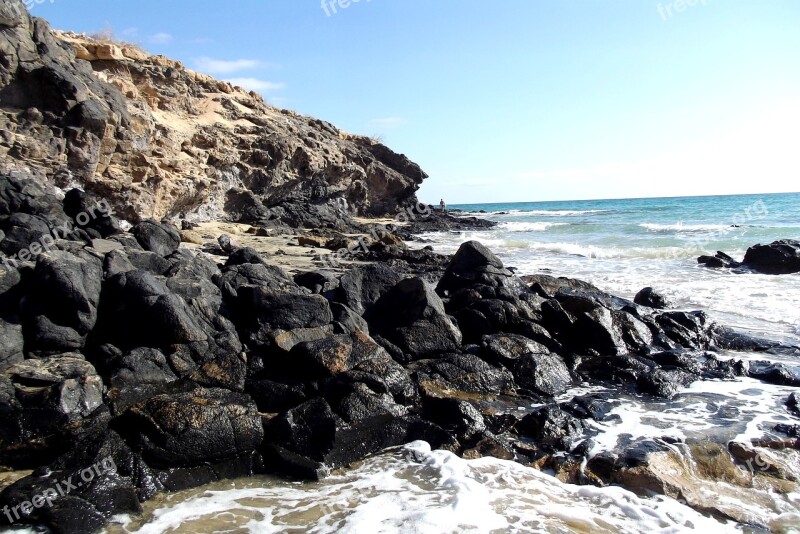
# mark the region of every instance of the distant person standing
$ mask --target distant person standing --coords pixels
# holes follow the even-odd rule
[[[440,199],[440,207],[441,211],[443,214],[447,212],[446,208],[446,204],[444,200],[442,199]]]

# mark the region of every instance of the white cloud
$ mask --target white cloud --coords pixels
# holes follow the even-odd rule
[[[121,36],[128,38],[130,38],[138,36],[138,28],[134,27],[124,29],[121,33]]]
[[[273,82],[252,78],[248,78],[234,78],[226,80],[233,85],[242,87],[247,90],[254,91],[266,92],[279,90],[284,88],[285,84],[281,82]]]
[[[149,35],[147,39],[149,43],[163,45],[168,44],[173,41],[173,37],[170,33],[160,32],[150,35]]]
[[[391,117],[386,117],[382,118],[374,119],[369,122],[370,126],[381,128],[390,129],[396,128],[405,125],[408,121],[401,117],[397,117],[393,116]]]
[[[229,74],[240,71],[262,67],[269,67],[273,65],[256,60],[248,59],[222,60],[207,57],[199,57],[194,60],[196,66],[198,70],[211,74]]]

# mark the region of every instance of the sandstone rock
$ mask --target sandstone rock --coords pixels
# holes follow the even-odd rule
[[[190,243],[200,245],[204,245],[205,241],[200,234],[191,230],[180,230],[180,236],[181,242],[186,243]]]
[[[317,236],[309,236],[298,236],[298,242],[300,246],[310,247],[315,248],[324,248],[329,238]]]

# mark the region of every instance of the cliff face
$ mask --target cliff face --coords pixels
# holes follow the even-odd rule
[[[52,31],[44,20],[31,18],[19,0],[4,0],[0,13],[0,172],[25,171],[60,186],[77,185],[111,203],[121,215],[133,221],[145,218],[225,219],[254,223],[277,221],[296,227],[342,226],[342,199],[346,200],[350,214],[388,216],[416,201],[416,191],[427,176],[415,163],[366,137],[347,134],[329,123],[268,105],[259,95],[192,71],[164,56],[151,56],[136,48],[95,41],[85,36]]]

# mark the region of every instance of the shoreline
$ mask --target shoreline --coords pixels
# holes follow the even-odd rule
[[[31,17],[20,0],[0,4],[0,36],[13,52],[0,67],[0,245],[5,269],[0,270],[0,465],[0,525],[81,534],[101,531],[121,517],[134,518],[199,488],[237,487],[231,481],[268,475],[295,489],[331,490],[332,499],[257,501],[233,491],[188,503],[212,518],[209,529],[230,528],[234,507],[244,528],[314,509],[342,528],[341,494],[372,480],[371,496],[348,493],[359,515],[413,529],[431,517],[412,508],[421,501],[454,525],[497,531],[526,516],[531,528],[606,530],[636,530],[736,526],[765,530],[800,524],[800,347],[738,332],[704,312],[719,303],[729,317],[798,317],[782,288],[749,273],[800,273],[800,242],[780,239],[796,234],[795,197],[723,207],[734,225],[719,224],[720,207],[695,199],[678,199],[674,207],[640,205],[632,210],[563,210],[541,215],[570,218],[499,225],[476,213],[437,210],[416,197],[428,176],[420,166],[374,137],[350,134],[323,120],[269,105],[261,95],[186,68],[184,64],[111,39],[51,30],[46,21]],[[784,234],[748,248],[741,262],[721,252],[678,267],[668,261],[653,270],[667,247],[628,265],[614,259],[671,243],[733,250],[740,240],[777,233],[756,224],[771,212]],[[464,236],[493,228],[524,252],[506,254]],[[691,298],[675,304],[672,290],[689,276]],[[602,264],[608,287],[577,275]],[[549,232],[555,247],[526,247],[536,232]],[[437,233],[447,255],[417,237]],[[726,282],[740,291],[719,299]],[[551,251],[570,258],[549,266]],[[682,225],[702,212],[704,225]],[[382,215],[382,219],[354,218],[353,213]],[[534,232],[527,242],[505,237]],[[641,218],[665,208],[659,220]],[[176,510],[178,529],[188,510]],[[615,239],[631,250],[614,250]],[[490,495],[502,510],[489,508]]]
[[[790,367],[763,359],[772,351],[796,350],[711,324],[704,313],[663,309],[653,294],[648,302],[618,298],[580,280],[536,274],[520,279],[491,251],[476,241],[463,242],[454,256],[441,256],[429,247],[409,249],[401,239],[417,231],[470,222],[442,216],[418,219],[351,255],[341,271],[320,270],[322,249],[299,245],[300,239],[337,240],[356,235],[316,230],[260,237],[248,224],[202,223],[187,231],[205,245],[181,243],[181,231],[168,224],[143,220],[124,233],[111,215],[103,215],[85,228],[103,236],[92,240],[78,234],[57,242],[58,250],[43,253],[15,283],[29,304],[17,312],[38,331],[24,330],[24,353],[7,362],[6,381],[20,399],[9,414],[24,429],[40,395],[79,395],[92,409],[63,412],[74,400],[52,406],[54,427],[27,430],[5,445],[4,452],[16,466],[28,466],[44,453],[60,479],[67,480],[73,470],[107,460],[116,470],[101,476],[125,495],[146,501],[166,490],[198,487],[223,479],[269,473],[313,481],[393,447],[420,440],[466,458],[495,457],[554,472],[561,481],[602,487],[617,484],[640,493],[655,479],[694,492],[701,473],[674,480],[667,475],[677,462],[671,442],[650,438],[605,449],[596,443],[615,438],[612,415],[640,396],[669,404],[692,384],[745,377],[781,386],[794,384]],[[755,457],[775,468],[751,474],[782,495],[794,488],[791,459],[767,452],[785,444],[784,439],[747,437],[743,442],[698,444],[681,438],[697,463],[722,461],[730,477]],[[75,298],[72,280],[82,282],[80,295],[97,310],[78,351],[65,349],[72,338],[24,318],[33,309],[56,318],[58,299]],[[47,490],[48,478],[33,473],[0,491],[0,504],[15,506]],[[690,505],[745,522],[748,516],[724,504],[709,504],[701,494],[691,493]],[[69,519],[55,507],[25,515],[24,523],[56,525]],[[125,497],[113,506],[114,515],[139,512]],[[726,359],[732,349],[765,355],[744,360]],[[94,507],[97,496],[75,490],[81,506]],[[147,478],[136,478],[130,458],[146,466]],[[614,454],[642,457],[637,465],[616,462]],[[750,496],[745,477],[734,476],[738,493]],[[183,420],[193,424],[191,441],[184,439]],[[80,445],[56,456],[63,440]],[[49,212],[60,210],[60,201],[49,199]],[[79,388],[63,390],[77,375]],[[95,516],[98,529],[111,516]],[[65,327],[80,333],[81,322]],[[201,247],[216,254],[194,254]],[[75,422],[61,427],[61,417]]]

